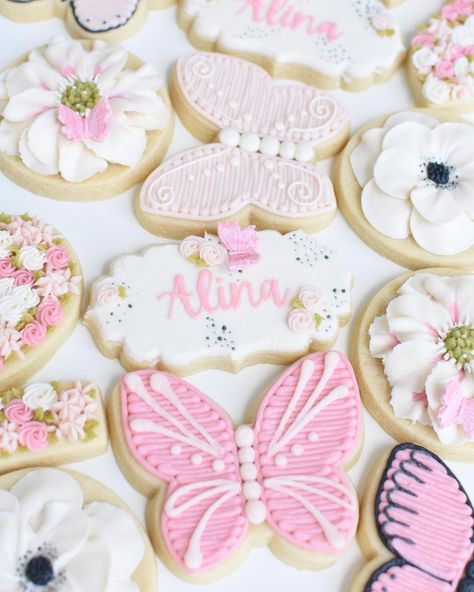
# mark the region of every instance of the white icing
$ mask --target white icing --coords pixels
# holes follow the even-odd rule
[[[453,255],[466,250],[474,244],[474,193],[474,169],[470,165],[474,159],[474,129],[469,123],[440,123],[433,117],[414,112],[403,112],[389,118],[382,128],[373,128],[363,134],[359,144],[351,154],[350,161],[355,176],[362,188],[361,207],[369,224],[382,234],[395,239],[405,239],[411,236],[426,251],[441,255]],[[429,163],[445,165],[448,178],[441,182],[436,182],[429,177]]]
[[[49,383],[35,383],[26,386],[22,397],[23,403],[33,410],[40,408],[44,411],[49,410],[53,404],[57,402],[58,398],[57,394],[53,386]]]
[[[151,247],[141,255],[120,257],[112,266],[111,275],[98,280],[93,287],[91,304],[86,315],[87,323],[92,323],[106,343],[121,344],[128,358],[138,365],[154,365],[159,362],[175,366],[186,365],[193,361],[223,356],[236,362],[258,352],[282,352],[282,343],[288,353],[303,352],[313,340],[330,341],[338,335],[339,317],[347,317],[350,313],[351,276],[335,253],[301,231],[284,235],[271,231],[258,232],[259,240],[257,250],[261,257],[261,261],[240,272],[229,272],[227,265],[207,269],[196,265],[181,256],[178,245],[158,245]],[[191,294],[190,303],[195,312],[199,307],[199,300],[196,294],[196,283],[203,270],[211,275],[212,284],[209,294],[210,303],[216,307],[216,291],[220,286],[228,302],[230,286],[238,286],[247,281],[258,299],[263,282],[278,281],[278,293],[283,298],[279,307],[271,297],[255,308],[248,303],[247,288],[243,288],[240,308],[208,312],[204,309],[194,320],[185,312],[182,302],[176,300],[173,308],[171,296],[165,295],[173,290],[177,274],[183,275],[186,290]],[[325,315],[320,324],[304,334],[297,334],[291,331],[286,321],[292,300],[301,288],[310,284],[316,286],[321,294],[321,310]],[[113,309],[99,305],[96,296],[102,285],[112,283],[125,286],[127,295]]]
[[[390,70],[404,50],[399,33],[395,26],[393,36],[380,36],[372,25],[372,18],[383,11],[383,5],[376,0],[349,3],[345,0],[313,0],[309,2],[299,0],[283,3],[273,3],[276,9],[273,14],[267,14],[272,0],[220,0],[210,3],[203,0],[183,0],[178,7],[186,18],[193,21],[190,32],[199,38],[203,37],[230,53],[242,51],[268,57],[282,64],[301,64],[327,76],[338,79],[364,79],[376,72]],[[306,34],[307,25],[315,29],[327,22],[335,24],[335,38],[329,41],[324,33]],[[305,15],[293,29],[289,26],[279,26],[284,13],[288,22],[299,12]],[[253,18],[253,8],[256,12],[257,23]]]
[[[429,102],[435,105],[441,105],[445,103],[449,100],[450,96],[450,87],[445,81],[441,80],[434,76],[429,75],[423,85],[423,94],[428,101]]]
[[[0,230],[0,258],[6,257],[10,255],[9,247],[13,244],[13,239],[11,235],[8,231],[4,230]]]
[[[42,269],[46,260],[46,257],[44,251],[42,251],[33,246],[29,245],[27,246],[22,246],[19,251],[18,255],[18,259],[21,266],[26,269],[33,271],[37,271]]]
[[[30,309],[36,306],[40,300],[36,290],[27,285],[19,286],[14,286],[14,281],[10,278],[5,278],[0,281],[0,322],[2,325],[15,326],[19,323],[25,313]]]

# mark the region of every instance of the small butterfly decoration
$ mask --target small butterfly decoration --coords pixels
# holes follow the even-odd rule
[[[240,270],[248,268],[250,265],[258,263],[261,258],[257,251],[258,237],[254,224],[242,229],[238,223],[234,222],[218,223],[218,235],[220,240],[228,251],[228,268],[231,270]]]
[[[362,588],[364,592],[471,592],[474,588],[474,511],[468,496],[457,479],[445,464],[435,454],[420,446],[410,443],[403,443],[393,449],[386,464],[376,495],[374,508],[376,528],[381,542],[394,557],[374,570]],[[351,592],[362,589],[357,586],[351,588]]]
[[[474,440],[474,399],[469,399],[465,397],[462,391],[461,385],[458,380],[452,380],[449,384],[441,400],[441,404],[437,417],[439,425],[443,428],[455,425],[460,425],[463,429],[469,438]]]
[[[134,475],[131,484],[152,498],[147,511],[149,530],[158,554],[179,575],[191,581],[209,581],[229,560],[233,568],[243,557],[242,549],[246,541],[258,544],[265,540],[277,556],[288,561],[281,549],[288,547],[307,568],[321,568],[320,555],[324,556],[325,565],[333,563],[349,544],[354,535],[358,519],[358,506],[356,494],[342,467],[349,467],[358,448],[362,429],[359,391],[350,363],[342,354],[333,351],[308,355],[289,367],[262,397],[252,423],[235,428],[226,413],[195,387],[172,374],[150,369],[128,373],[122,379],[111,400],[109,411],[113,420],[117,460],[127,475]],[[230,560],[235,552],[238,560]]]
[[[76,142],[91,139],[98,142],[103,141],[109,132],[109,118],[111,113],[111,109],[107,99],[101,99],[89,112],[82,115],[65,105],[60,104],[58,108],[58,119],[62,126],[62,131],[66,138]]]

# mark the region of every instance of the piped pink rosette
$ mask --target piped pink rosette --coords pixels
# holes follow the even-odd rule
[[[37,219],[26,216],[16,216],[0,215],[0,369],[12,355],[24,359],[26,348],[35,348],[41,346],[47,336],[49,329],[59,324],[63,318],[63,306],[69,294],[78,294],[80,290],[81,278],[75,274],[74,266],[67,248],[61,244],[61,237],[56,234],[53,228]]]

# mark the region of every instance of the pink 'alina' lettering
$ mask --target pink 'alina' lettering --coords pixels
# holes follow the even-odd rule
[[[243,3],[242,7],[235,15],[239,16],[250,9],[252,20],[259,24],[267,23],[270,26],[279,26],[283,28],[288,28],[293,31],[304,30],[309,36],[320,35],[325,36],[330,43],[337,41],[342,35],[337,23],[330,21],[318,22],[315,16],[296,10],[294,6],[290,4],[288,0],[271,0],[268,2],[265,0],[237,0]]]
[[[210,270],[202,269],[198,275],[194,293],[188,291],[184,276],[179,274],[174,278],[173,290],[161,293],[158,297],[160,301],[169,297],[168,319],[172,319],[175,312],[176,306],[180,302],[185,313],[192,319],[198,318],[203,312],[212,313],[218,310],[239,310],[242,306],[249,305],[253,308],[258,308],[265,302],[272,302],[277,308],[283,308],[287,306],[290,298],[290,291],[288,287],[282,295],[280,288],[279,281],[274,279],[263,280],[259,288],[255,288],[250,282],[246,281],[237,283],[233,281],[225,287],[222,278],[214,278]]]

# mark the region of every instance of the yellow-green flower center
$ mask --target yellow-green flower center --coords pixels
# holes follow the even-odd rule
[[[99,89],[96,83],[91,81],[87,82],[83,82],[79,80],[75,80],[73,83],[66,87],[61,98],[61,103],[80,114],[83,115],[86,111],[94,108],[101,98]]]
[[[463,366],[474,359],[474,328],[463,326],[452,328],[446,336],[444,342],[446,350],[445,358],[449,360],[454,359],[457,364]]]

